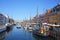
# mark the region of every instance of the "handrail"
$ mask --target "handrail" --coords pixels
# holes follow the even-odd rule
[[[54,26],[60,26],[59,24],[55,25],[55,24],[43,23],[41,24],[45,25]]]

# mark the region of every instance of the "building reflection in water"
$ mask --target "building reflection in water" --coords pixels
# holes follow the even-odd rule
[[[52,37],[48,36],[50,37],[43,37],[33,34],[33,36],[35,39],[36,40],[56,40],[56,38]]]
[[[11,30],[12,32],[13,27],[7,27],[6,31],[8,34]]]
[[[12,32],[13,27],[8,27],[7,30],[0,33],[0,40],[4,40],[6,36],[6,34],[10,32],[11,30]]]
[[[1,33],[0,34],[0,40],[4,40],[5,38],[6,31],[5,31]]]
[[[11,28],[7,28],[6,33],[7,31],[7,33],[11,31]]]

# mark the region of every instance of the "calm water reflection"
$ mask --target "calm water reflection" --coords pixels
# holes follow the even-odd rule
[[[4,32],[0,33],[0,40],[54,40],[50,37],[46,38],[42,38],[36,35],[33,35],[31,31],[30,33],[28,30],[24,30],[21,26],[20,30],[19,28],[16,28],[20,25],[16,25],[16,26],[9,28]]]

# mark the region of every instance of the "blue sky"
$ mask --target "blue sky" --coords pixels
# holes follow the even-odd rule
[[[50,9],[57,5],[60,1],[60,0],[0,0],[0,13],[6,14],[10,16],[9,17],[14,19],[17,20],[22,20],[26,17],[27,18],[34,17],[35,16],[37,12],[36,13],[37,6],[39,9],[38,8],[39,11],[38,12],[39,14],[44,13],[46,9]]]

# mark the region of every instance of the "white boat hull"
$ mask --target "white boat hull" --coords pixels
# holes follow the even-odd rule
[[[6,30],[7,26],[0,26],[0,32],[2,32]]]

